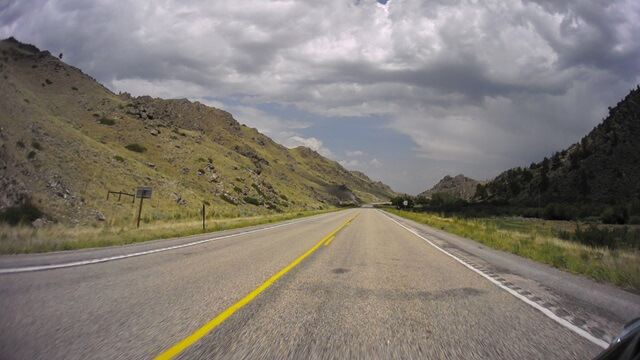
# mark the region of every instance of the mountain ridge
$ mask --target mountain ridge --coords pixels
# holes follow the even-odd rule
[[[0,106],[6,110],[0,116],[0,182],[7,190],[0,199],[0,211],[28,202],[43,210],[49,219],[66,223],[92,223],[96,221],[127,221],[136,210],[122,201],[106,200],[107,190],[131,192],[138,186],[151,186],[155,190],[144,221],[195,216],[203,203],[211,205],[215,216],[249,216],[275,211],[295,211],[325,208],[348,203],[356,204],[389,199],[394,194],[388,186],[353,174],[334,161],[325,158],[308,148],[288,149],[252,128],[239,123],[228,112],[184,99],[162,99],[145,96],[134,97],[127,93],[115,94],[87,74],[34,46],[10,38],[0,42]]]

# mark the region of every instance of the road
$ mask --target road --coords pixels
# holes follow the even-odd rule
[[[166,358],[174,353],[178,359],[222,358],[422,358],[482,359],[493,358],[546,359],[585,359],[597,355],[625,321],[640,314],[640,296],[484,247],[480,245],[373,209],[352,209],[285,223],[116,248],[49,254],[0,257],[0,359],[137,359]],[[50,264],[67,264],[92,259],[114,259],[100,263],[47,269]],[[158,252],[123,258],[118,257],[152,250]],[[195,245],[183,246],[196,241],[206,241]]]

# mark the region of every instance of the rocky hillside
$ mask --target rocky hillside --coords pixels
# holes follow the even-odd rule
[[[558,152],[538,163],[533,163],[527,168],[517,168],[506,171],[480,189],[475,197],[479,200],[495,200],[532,205],[554,202],[577,202],[626,203],[640,198],[640,122],[640,87],[632,91],[613,108],[609,108],[609,115],[578,143]]]
[[[0,183],[3,189],[0,198],[0,212],[29,202],[42,211],[47,219],[70,223],[90,223],[96,221],[129,221],[136,210],[129,197],[107,196],[108,190],[132,193],[138,185],[153,187],[152,199],[144,203],[146,220],[193,217],[205,202],[216,216],[244,216],[269,212],[326,208],[346,202],[373,202],[388,199],[394,195],[389,187],[353,173],[307,148],[287,149],[255,130],[238,123],[228,112],[184,99],[169,100],[115,94],[78,69],[68,65],[49,53],[10,38],[0,42]]]
[[[432,188],[418,195],[419,196],[430,198],[436,193],[446,193],[465,200],[469,200],[475,195],[477,185],[481,183],[461,174],[454,177],[447,175]]]

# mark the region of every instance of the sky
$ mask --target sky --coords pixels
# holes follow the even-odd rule
[[[613,106],[640,83],[640,2],[636,0],[445,0],[252,0],[164,0],[160,1],[80,0],[0,0],[0,38],[12,37],[56,54],[62,53],[64,61],[84,71],[113,91],[167,98],[186,98],[229,111],[240,122],[255,128],[287,147],[307,146],[351,170],[359,170],[401,192],[416,194],[428,189],[446,175],[462,174],[480,180],[489,179],[514,166],[527,166],[578,141],[606,116],[608,106]]]

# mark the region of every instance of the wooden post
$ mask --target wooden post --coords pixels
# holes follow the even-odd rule
[[[204,232],[206,228],[205,225],[205,205],[203,202],[202,208],[202,212],[203,228],[203,232]]]
[[[140,200],[140,204],[138,217],[137,222],[137,228],[139,228],[140,221],[141,217],[142,206],[144,197],[141,197]]]
[[[108,190],[107,200],[109,200],[109,196],[111,192],[112,191]]]

